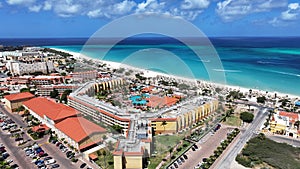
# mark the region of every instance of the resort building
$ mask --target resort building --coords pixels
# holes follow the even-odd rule
[[[72,117],[77,117],[80,113],[74,109],[63,104],[57,103],[53,100],[41,97],[37,97],[24,102],[23,101],[23,106],[28,110],[31,115],[39,120],[42,124],[46,124],[49,128],[53,129],[55,124],[56,124],[67,118]]]
[[[273,133],[280,134],[296,138],[299,137],[298,132],[299,134],[298,126],[295,125],[295,121],[296,122],[300,120],[300,114],[291,112],[285,112],[281,111],[274,114],[273,115],[271,118],[270,125],[270,131]]]
[[[12,94],[4,96],[5,107],[8,111],[12,112],[16,110],[18,108],[23,105],[23,101],[24,102],[31,99],[35,97],[34,95],[28,92],[22,92],[24,93],[20,93]]]
[[[114,169],[131,169],[144,168],[146,163],[146,157],[150,156],[152,152],[152,135],[167,134],[174,134],[188,128],[192,127],[194,123],[196,123],[206,118],[218,108],[218,101],[209,97],[196,97],[179,101],[181,97],[165,96],[162,97],[153,95],[148,92],[153,89],[143,90],[142,96],[138,95],[133,95],[137,97],[129,97],[129,103],[134,101],[139,102],[143,101],[144,106],[151,107],[146,112],[141,110],[134,110],[126,108],[120,108],[95,98],[95,94],[100,91],[116,88],[124,83],[121,79],[115,79],[104,79],[88,82],[81,86],[68,96],[68,105],[81,112],[85,116],[92,120],[100,123],[104,123],[109,126],[118,125],[123,128],[123,132],[126,138],[118,141],[114,153]]]
[[[44,76],[40,75],[42,76],[37,76],[30,79],[32,81],[30,82],[38,86],[39,85],[48,85],[55,84],[53,85],[64,83],[65,81],[64,76]]]
[[[78,72],[70,73],[69,75],[72,79],[74,81],[85,82],[83,81],[90,80],[95,80],[98,76],[98,72],[95,70],[91,71]]]
[[[37,72],[41,72],[45,74],[49,73],[53,71],[54,71],[54,66],[52,61],[44,62],[34,62],[29,64],[27,63],[18,62],[10,61],[6,63],[6,65],[7,69],[14,75],[20,75],[33,73]]]
[[[117,143],[115,151],[113,152],[114,158],[114,169],[138,169],[145,168],[146,163],[147,161],[147,157],[150,157],[152,150],[153,145],[152,140],[151,126],[148,120],[139,120],[133,119],[130,123],[130,128],[127,133],[126,138],[127,139],[119,140]]]
[[[193,124],[198,122],[202,120],[215,111],[218,107],[218,101],[216,100],[207,100],[205,101],[201,99],[194,99],[194,101],[189,103],[183,104],[180,106],[169,109],[163,113],[162,114],[160,118],[154,118],[150,119],[151,121],[151,125],[155,134],[173,134],[178,132],[186,128],[192,127]]]
[[[88,159],[88,154],[93,153],[101,148],[100,144],[102,143],[102,136],[106,131],[105,129],[91,122],[80,116],[80,113],[74,109],[63,104],[57,103],[51,100],[41,97],[37,97],[39,98],[34,98],[23,103],[24,107],[28,110],[30,114],[36,118],[43,124],[50,128],[57,135],[59,139],[66,141],[68,145],[73,147],[77,150],[83,153],[84,157]]]
[[[73,147],[81,152],[84,152],[88,150],[96,147],[103,142],[102,137],[105,133],[107,131],[103,128],[89,121],[82,117],[70,117],[56,124],[53,130],[57,135],[60,138],[64,138],[64,140],[68,142]]]
[[[116,79],[110,81],[109,79],[100,79],[102,80],[93,81],[85,83],[84,85],[80,87],[72,93],[70,95],[68,98],[68,105],[74,108],[79,111],[85,116],[87,116],[96,122],[102,122],[106,124],[111,126],[113,125],[117,125],[121,126],[125,130],[127,130],[131,115],[124,110],[120,109],[109,104],[95,99],[94,97],[95,93],[99,91],[99,90],[103,90],[116,87],[122,84],[122,80],[120,79],[116,80]]]
[[[6,80],[6,83],[12,85],[24,84],[25,85],[30,84],[30,79],[34,76],[23,75],[25,76],[10,77],[9,76]]]
[[[60,96],[64,91],[69,90],[73,90],[77,88],[78,88],[78,86],[73,84],[60,84],[58,85],[43,85],[37,86],[37,95],[42,96],[50,96],[50,93],[54,91],[55,90],[57,90]]]

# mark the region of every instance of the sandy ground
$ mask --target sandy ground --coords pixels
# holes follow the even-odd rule
[[[121,63],[103,60],[94,59],[86,55],[80,54],[82,53],[73,52],[61,49],[53,48],[51,48],[55,50],[64,52],[69,53],[75,58],[79,60],[83,60],[84,59],[88,60],[92,60],[95,62],[104,63],[108,65],[106,66],[113,68],[113,69],[124,68],[128,70],[133,70],[137,72],[143,72],[145,77],[153,77],[162,76],[170,78],[178,79],[186,81],[194,82],[198,79],[192,79],[171,75],[170,75],[158,72],[138,68],[128,65]],[[205,86],[211,86],[215,88],[217,87],[229,90],[229,91],[236,90],[234,91],[239,91],[244,93],[248,93],[250,89],[251,88],[246,88],[237,86],[227,85],[214,83],[202,80],[198,80]],[[291,98],[299,98],[299,96],[298,96],[276,92],[268,92],[268,95],[274,96],[275,94],[276,93],[278,97],[286,97],[287,95]],[[266,95],[266,91],[264,91],[256,89],[251,89],[254,94],[262,95]]]

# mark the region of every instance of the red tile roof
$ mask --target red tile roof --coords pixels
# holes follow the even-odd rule
[[[42,117],[45,115],[49,118],[55,121],[57,120],[61,120],[68,117],[76,116],[80,113],[74,109],[63,104],[57,103],[55,103],[55,102],[42,97],[37,97],[39,98],[34,98],[30,100],[24,102],[23,105],[25,106],[36,113],[37,114]]]
[[[39,131],[44,130],[44,131],[49,129],[49,127],[44,124],[43,124],[36,126],[32,127],[32,131],[36,132]]]
[[[89,158],[92,160],[95,160],[99,157],[97,155],[93,153],[94,154],[89,154]]]
[[[282,112],[284,111],[278,113],[280,114],[278,115],[282,116],[289,117],[289,121],[292,123],[297,122],[295,121],[299,120],[299,114],[291,112]]]
[[[161,108],[165,106],[169,106],[168,107],[176,103],[179,99],[172,97],[170,97],[166,96],[162,98],[157,96],[152,96],[149,98],[146,99],[150,102],[147,103],[147,106],[151,107],[156,108],[156,107]]]
[[[29,99],[34,98],[34,95],[29,92],[21,92],[23,93],[12,94],[4,96],[4,98],[5,98],[10,101],[16,101],[25,99]]]
[[[61,131],[67,135],[75,141],[78,142],[89,136],[94,133],[103,133],[107,131],[103,128],[93,123],[82,117],[71,117],[73,118],[68,118],[56,124],[55,125],[56,128]]]

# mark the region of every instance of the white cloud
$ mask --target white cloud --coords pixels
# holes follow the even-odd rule
[[[281,8],[286,6],[287,2],[287,0],[237,0],[225,0],[217,3],[217,7],[216,10],[217,14],[225,21],[233,21],[249,14],[253,13],[262,12],[266,12],[276,8]]]
[[[52,3],[49,1],[45,1],[43,5],[43,10],[46,10],[47,11],[52,9]]]
[[[276,17],[275,17],[271,20],[268,23],[272,25],[277,27],[280,26],[288,26],[289,24],[297,22],[300,18],[299,19],[300,9],[300,4],[298,3],[291,3],[287,5],[287,9],[285,11],[281,12],[280,16]]]
[[[34,12],[39,12],[41,10],[42,6],[40,5],[32,5],[34,6],[30,6],[29,9],[28,7],[29,11]]]
[[[181,8],[184,9],[203,9],[208,7],[210,3],[210,1],[208,0],[183,0],[185,1],[181,4]]]
[[[89,11],[87,14],[87,16],[93,18],[99,17],[103,15],[101,10],[99,9],[95,9],[97,10]]]
[[[160,12],[165,8],[165,4],[167,3],[163,2],[159,2],[156,0],[147,0],[144,2],[140,2],[142,3],[137,4],[137,7],[136,12]]]
[[[298,16],[300,12],[299,8],[300,9],[299,3],[291,3],[288,5],[288,9],[285,11],[281,13],[281,19],[284,20],[297,20],[298,18]]]
[[[122,16],[129,14],[144,13],[156,13],[167,14],[174,17],[182,17],[189,20],[193,20],[197,18],[210,4],[211,0],[170,0],[145,0],[137,2],[134,0],[69,0],[6,0],[7,4],[22,6],[26,8],[31,12],[48,11],[52,11],[57,15],[61,17],[70,17],[74,16],[83,15],[93,18],[99,17],[100,18],[114,18]]]
[[[123,0],[125,1],[116,4],[112,6],[112,12],[115,14],[121,15],[129,13],[137,4],[133,1]]]
[[[35,0],[6,0],[6,2],[10,5],[26,5],[31,4],[37,1]]]
[[[70,17],[79,13],[81,9],[81,5],[77,4],[59,4],[61,5],[56,5],[54,8],[54,10],[59,16],[64,17]]]

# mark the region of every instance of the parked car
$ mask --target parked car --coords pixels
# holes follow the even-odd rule
[[[10,155],[6,152],[5,152],[3,153],[2,154],[2,158],[5,159]]]
[[[51,167],[53,169],[54,168],[58,168],[59,166],[59,164],[52,164]]]
[[[184,159],[188,159],[187,155],[185,154],[183,154]]]
[[[47,157],[45,157],[44,160],[49,160],[53,158],[49,156]]]
[[[84,163],[80,165],[80,168],[84,168],[86,165],[86,163]]]
[[[177,162],[180,166],[182,163],[180,159],[177,159]]]
[[[174,167],[177,168],[179,167],[177,163],[175,161],[174,163]]]
[[[180,159],[182,163],[185,162],[185,161],[183,157],[180,157]]]
[[[19,167],[17,164],[13,164],[12,166],[11,164],[11,168],[16,169],[20,168]]]
[[[11,159],[6,160],[7,163],[12,163],[14,161]]]
[[[50,159],[46,161],[45,164],[48,165],[53,164],[57,161],[54,159]]]
[[[29,149],[25,151],[26,156],[28,156],[34,152],[30,149]]]

